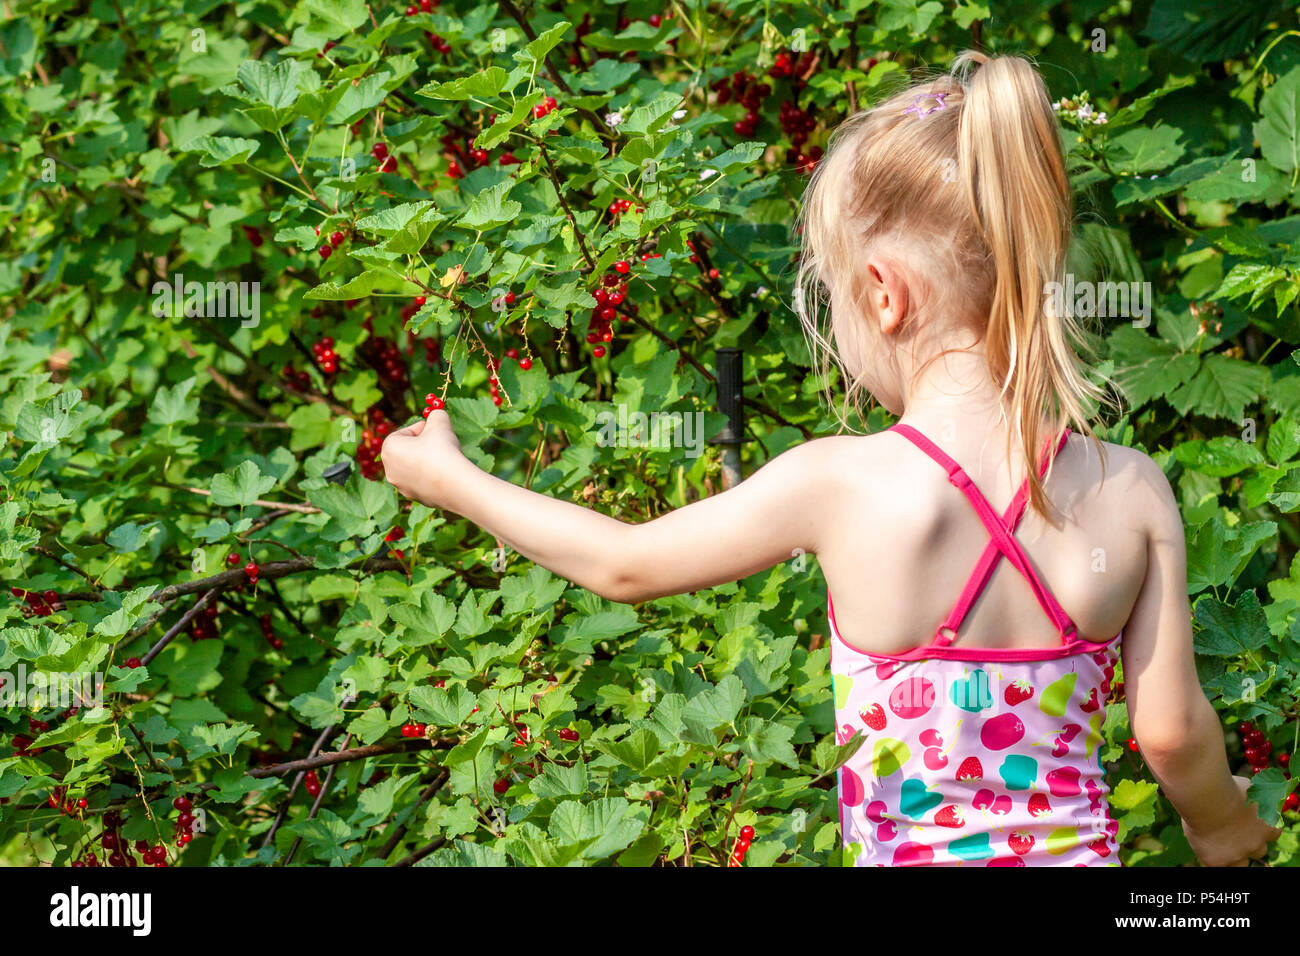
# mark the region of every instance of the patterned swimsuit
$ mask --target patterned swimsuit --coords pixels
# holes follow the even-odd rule
[[[1099,644],[1079,639],[1072,621],[1037,575],[1014,535],[1027,505],[1028,485],[1022,486],[1005,514],[999,517],[960,466],[914,428],[900,424],[892,427],[945,468],[951,482],[968,497],[992,538],[950,614],[929,644],[898,655],[866,654],[847,645],[840,636],[830,607],[834,699],[838,742],[845,743],[861,730],[866,741],[838,773],[841,828],[845,845],[858,844],[857,865],[1081,866],[1118,864],[1115,821],[1111,818],[1100,755],[1105,707],[1122,634]],[[1027,579],[1041,607],[1058,629],[1061,644],[1043,649],[1002,650],[951,646],[959,627],[1003,557]],[[1069,435],[1067,430],[1054,451],[1058,454]]]

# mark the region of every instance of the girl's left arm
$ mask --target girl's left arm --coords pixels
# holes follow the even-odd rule
[[[389,435],[380,454],[388,481],[405,496],[464,516],[530,560],[609,600],[632,603],[708,587],[742,578],[803,552],[816,553],[826,516],[833,513],[834,497],[827,458],[832,440],[812,441],[781,454],[736,487],[642,524],[629,524],[578,505],[535,493],[486,473],[463,456],[445,411],[435,411],[426,419]]]

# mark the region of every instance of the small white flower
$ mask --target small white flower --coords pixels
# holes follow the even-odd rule
[[[717,175],[717,170],[713,169],[709,169],[703,169],[700,174],[700,180],[703,181]]]
[[[1079,106],[1077,113],[1078,117],[1082,120],[1087,120],[1091,118],[1093,114],[1092,106],[1088,103],[1084,103]]]
[[[622,123],[624,119],[621,113],[616,111],[611,111],[606,116],[605,121],[611,128],[616,127]]]
[[[768,288],[760,284],[752,294],[752,298],[760,298],[769,292]]]
[[[1107,113],[1101,111],[1093,120],[1094,124],[1099,125],[1105,125],[1108,121]]]
[[[675,121],[679,121],[683,119],[687,116],[687,112],[684,108],[676,111],[672,115],[672,119]]]

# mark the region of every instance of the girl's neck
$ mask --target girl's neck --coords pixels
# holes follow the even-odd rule
[[[991,380],[983,350],[978,347],[949,351],[926,363],[922,360],[904,387],[901,420],[913,425],[942,446],[977,455],[984,449],[1002,449],[1012,426],[1005,418],[997,385]],[[1017,443],[1012,435],[1013,458]]]

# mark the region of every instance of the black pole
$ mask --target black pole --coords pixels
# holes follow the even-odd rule
[[[717,398],[719,411],[727,418],[727,424],[722,432],[714,441],[723,446],[722,464],[724,488],[732,488],[742,480],[740,450],[745,435],[742,386],[743,352],[737,348],[718,348],[716,354]]]

